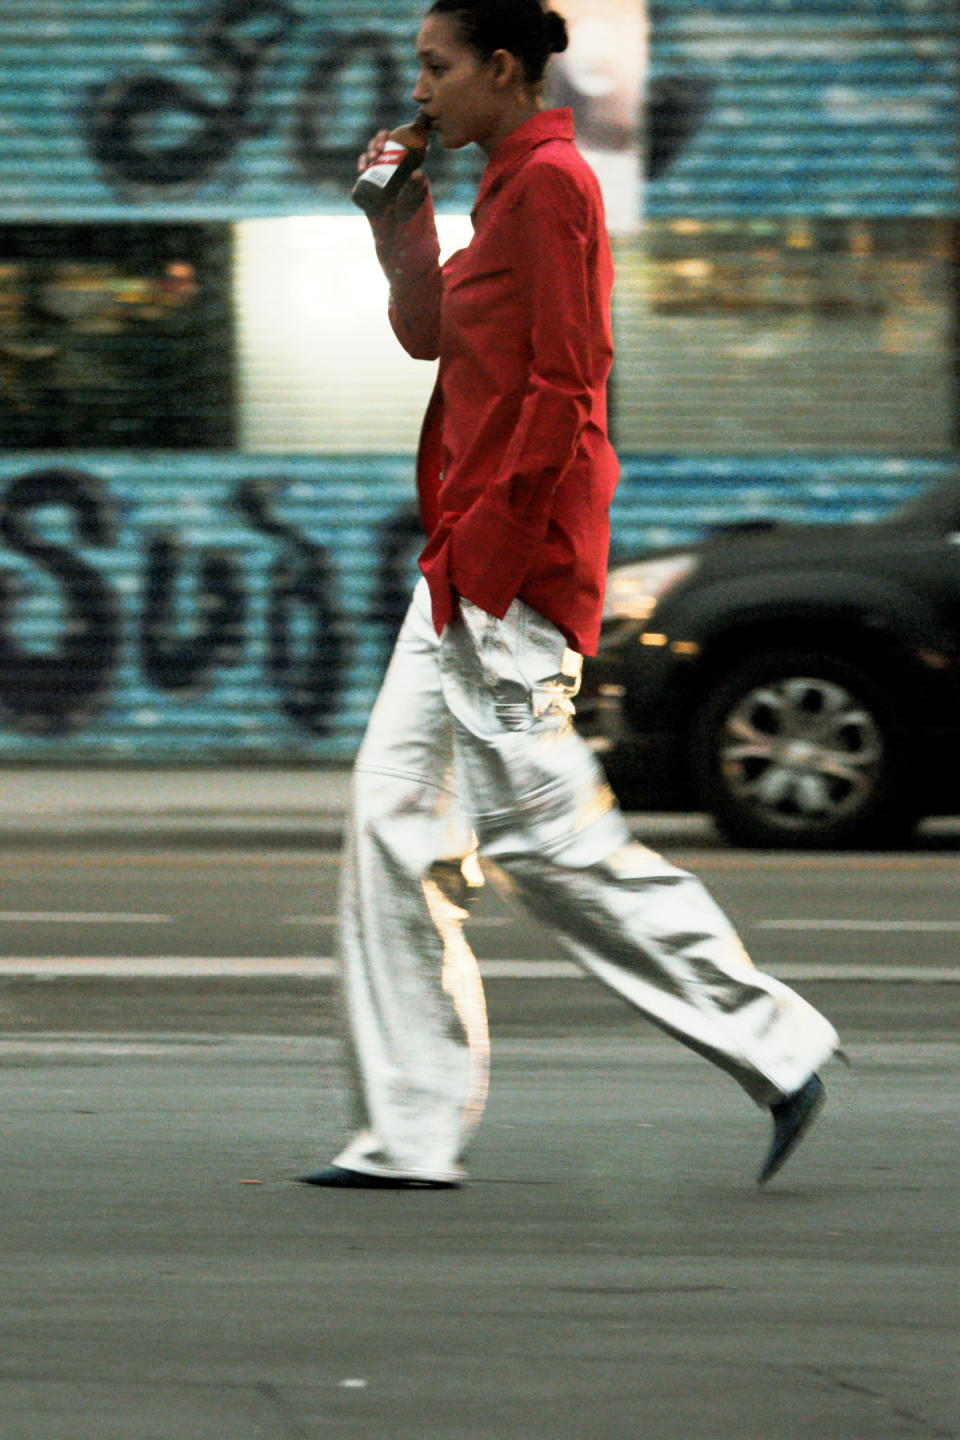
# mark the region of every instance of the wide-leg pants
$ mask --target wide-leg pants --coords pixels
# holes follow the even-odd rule
[[[426,583],[419,582],[355,764],[341,885],[340,948],[356,1131],[336,1162],[354,1170],[424,1179],[461,1179],[465,1147],[481,1116],[487,1085],[488,1035],[480,972],[460,926],[465,913],[437,880],[458,830],[474,831],[480,849],[561,950],[663,1029],[731,1074],[758,1105],[769,1105],[797,1089],[838,1046],[829,1022],[791,989],[754,968],[732,927],[699,880],[632,840],[591,751],[570,724],[581,663],[555,626],[518,599],[502,622],[464,600],[460,620],[435,634]]]

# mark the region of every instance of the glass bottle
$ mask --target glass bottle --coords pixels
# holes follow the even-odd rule
[[[397,128],[390,133],[377,160],[361,173],[352,191],[352,200],[369,215],[379,215],[400,190],[410,174],[422,164],[427,149],[430,118],[419,112],[413,121]]]

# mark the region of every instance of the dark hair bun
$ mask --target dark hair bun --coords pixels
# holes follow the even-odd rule
[[[547,39],[551,53],[561,53],[567,49],[569,42],[568,28],[565,19],[557,11],[547,10],[545,15]]]

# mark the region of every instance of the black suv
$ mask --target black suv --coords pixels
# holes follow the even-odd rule
[[[953,478],[878,523],[800,526],[761,521],[723,528],[695,546],[653,553],[610,572],[600,653],[585,663],[577,725],[599,752],[613,786],[625,808],[708,811],[728,840],[747,846],[813,848],[884,845],[905,837],[920,817],[960,812],[960,479]]]

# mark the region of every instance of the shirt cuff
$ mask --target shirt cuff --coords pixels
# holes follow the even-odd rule
[[[408,220],[398,221],[393,202],[379,216],[369,217],[377,254],[382,268],[391,281],[402,276],[404,272],[415,273],[432,270],[439,264],[439,245],[433,207],[428,195]]]

